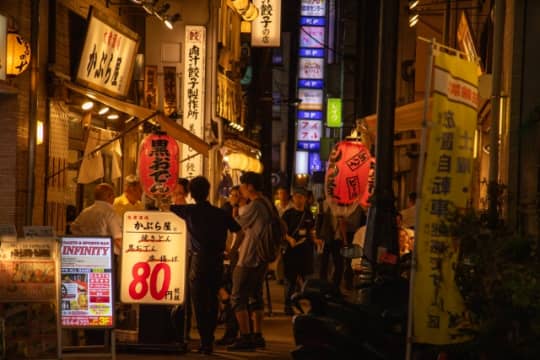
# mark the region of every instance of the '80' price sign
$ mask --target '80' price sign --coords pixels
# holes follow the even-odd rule
[[[127,303],[158,304],[180,304],[184,302],[186,274],[187,252],[186,222],[171,212],[145,211],[131,211],[124,214],[123,225],[123,238],[121,254],[121,284],[120,297],[122,302]]]

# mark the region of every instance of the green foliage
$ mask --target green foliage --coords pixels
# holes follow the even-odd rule
[[[540,263],[535,248],[535,242],[531,239],[517,235],[502,223],[494,229],[490,229],[482,216],[471,209],[464,212],[453,212],[444,222],[450,234],[460,244],[460,254],[456,270],[456,283],[468,307],[479,326],[472,330],[474,341],[470,344],[476,352],[486,355],[488,359],[540,359]]]

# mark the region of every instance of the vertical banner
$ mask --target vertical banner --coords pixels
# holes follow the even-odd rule
[[[281,0],[253,0],[253,4],[259,9],[259,16],[252,22],[251,41],[251,46],[256,47],[280,47],[281,23]]]
[[[157,109],[158,90],[157,87],[157,65],[149,65],[145,66],[144,87],[144,106],[150,109],[155,110]]]
[[[185,51],[184,60],[185,58],[183,101],[183,126],[199,138],[203,138],[204,122],[204,109],[205,103],[204,88],[205,84],[206,38],[206,30],[204,26],[185,26],[185,42],[184,47]],[[202,156],[189,146],[184,144],[182,147],[182,156],[181,177],[191,178],[203,174],[203,160]]]
[[[176,112],[177,106],[177,100],[176,77],[176,66],[163,66],[164,80],[164,113],[167,117]]]
[[[120,297],[122,302],[127,303],[161,304],[183,304],[185,297],[186,263],[187,243],[185,221],[170,212],[140,211],[129,211],[124,214],[121,265],[122,272]]]
[[[413,298],[413,338],[415,343],[424,343],[440,345],[463,342],[469,339],[460,330],[470,327],[470,320],[462,298],[454,281],[454,269],[458,255],[458,248],[440,223],[451,207],[464,208],[470,196],[471,179],[473,163],[474,134],[477,120],[477,64],[440,52],[435,58],[432,125],[426,150],[427,154],[424,173],[416,236],[417,267],[414,275]]]

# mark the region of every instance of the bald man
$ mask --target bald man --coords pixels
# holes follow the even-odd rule
[[[95,186],[94,195],[94,203],[90,206],[84,209],[74,221],[71,225],[72,234],[78,236],[109,236],[113,238],[114,244],[114,252],[117,256],[120,252],[122,236],[122,229],[121,227],[122,221],[112,207],[115,197],[113,186],[107,183],[101,183]]]

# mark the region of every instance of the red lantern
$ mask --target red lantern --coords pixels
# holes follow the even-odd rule
[[[373,184],[375,167],[375,160],[371,155],[369,150],[361,141],[354,141],[346,140],[340,142],[335,145],[329,157],[325,178],[325,191],[328,202],[337,215],[346,216],[355,209],[358,204],[364,207],[369,206],[368,199],[373,188]]]
[[[175,186],[178,176],[179,151],[177,142],[174,138],[164,133],[155,133],[145,137],[142,142],[140,150],[139,163],[139,174],[143,190],[147,196],[153,199],[163,198],[169,196]]]

